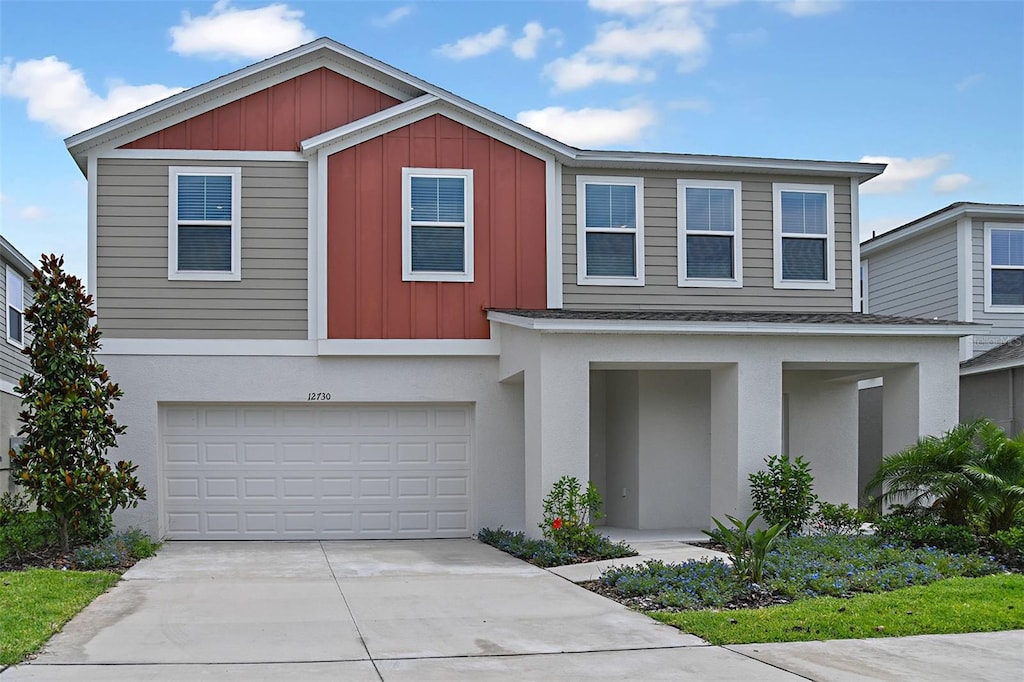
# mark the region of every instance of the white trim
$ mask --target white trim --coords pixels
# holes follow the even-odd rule
[[[151,149],[112,149],[98,151],[93,156],[106,159],[174,160],[203,162],[218,161],[225,161],[236,162],[243,161],[304,162],[308,159],[300,152],[286,151],[250,151],[228,150],[173,150]]]
[[[316,255],[316,266],[318,281],[318,306],[316,318],[316,339],[327,339],[327,322],[328,298],[327,289],[328,209],[328,154],[320,152],[317,157],[316,227],[320,247]]]
[[[973,263],[973,250],[972,221],[970,217],[963,215],[956,220],[957,246],[957,319],[961,321],[972,322],[974,318],[974,311],[973,290],[974,286]],[[973,355],[973,336],[961,338],[960,349],[960,361],[969,360]]]
[[[861,280],[860,284],[863,290],[863,295],[861,301],[861,308],[860,312],[869,313],[870,303],[870,260],[863,260],[861,263]]]
[[[168,280],[211,281],[241,281],[241,179],[242,169],[237,167],[190,166],[168,166]],[[178,177],[182,175],[219,175],[231,177],[232,191],[232,214],[229,228],[231,232],[231,270],[227,272],[217,271],[179,271],[177,262],[178,244],[178,228],[180,223],[224,225],[224,221],[179,221],[177,215]]]
[[[576,231],[577,249],[577,285],[630,286],[645,286],[644,245],[644,177],[604,176],[576,175],[576,197],[577,219]],[[587,184],[604,185],[627,185],[635,187],[635,202],[636,224],[635,229],[630,231],[634,236],[635,262],[635,275],[631,277],[587,276],[586,235],[588,231],[609,231],[604,229],[588,229],[586,225],[586,188]],[[626,232],[620,228],[612,228],[617,232]]]
[[[944,211],[916,224],[912,222],[894,229],[889,232],[870,239],[861,245],[862,253],[866,254],[881,249],[888,248],[919,233],[963,216],[971,215],[982,217],[986,216],[1007,219],[1024,218],[1024,205],[965,204]]]
[[[317,354],[321,356],[499,356],[501,351],[500,344],[497,338],[485,339],[322,339],[317,342]]]
[[[997,305],[992,303],[991,288],[991,274],[993,267],[991,260],[991,233],[993,229],[1003,230],[1024,231],[1024,224],[1014,223],[985,222],[983,227],[984,233],[984,311],[990,313],[1007,313],[1016,314],[1024,312],[1024,306],[1010,305]],[[1024,270],[1024,266],[997,266],[1001,269]]]
[[[677,197],[677,287],[743,288],[742,228],[742,183],[738,181],[724,181],[689,179],[677,179],[676,185]],[[694,230],[693,235],[727,236],[733,238],[732,259],[733,278],[698,278],[686,277],[686,244],[688,235],[686,221],[686,192],[687,188],[704,189],[732,189],[734,214],[733,230],[729,232]]]
[[[563,306],[563,280],[562,227],[562,164],[552,158],[545,161],[546,243],[547,279],[546,283],[547,293],[547,308],[560,310]]]
[[[25,296],[27,285],[25,277],[9,262],[5,267],[5,292],[3,304],[3,310],[6,342],[15,347],[21,349],[25,347]],[[15,339],[11,336],[9,308],[14,308],[21,316],[21,339]],[[21,299],[15,306],[11,301],[11,288],[12,276],[18,280],[21,290]]]
[[[587,333],[627,333],[650,334],[662,333],[709,334],[843,336],[947,336],[957,337],[972,333],[973,329],[960,325],[908,325],[825,323],[707,322],[661,320],[618,320],[596,319],[588,320],[521,317],[513,314],[493,311],[488,313],[488,319],[494,322],[544,332]]]
[[[316,342],[311,340],[212,339],[170,339],[128,338],[103,338],[99,355],[171,356],[312,356],[316,355]]]
[[[862,288],[861,275],[860,232],[859,207],[859,183],[852,177],[850,183],[851,209],[851,231],[850,236],[851,240],[852,312],[859,312],[863,310],[862,291],[866,292],[866,288]]]
[[[300,143],[301,154],[308,155],[345,138],[406,115],[439,101],[435,95],[426,94],[356,120],[302,141]]]
[[[402,212],[402,281],[461,282],[474,282],[475,253],[474,248],[474,175],[472,169],[420,168],[402,168],[401,208]],[[424,227],[440,227],[461,228],[463,233],[463,270],[459,272],[414,270],[412,262],[412,233],[413,229],[411,197],[411,180],[416,177],[458,178],[464,181],[464,220],[457,223],[445,223],[441,222],[423,223]]]
[[[720,156],[656,152],[630,152],[575,150],[568,165],[575,167],[587,167],[628,168],[640,164],[656,169],[661,168],[679,171],[692,170],[737,171],[742,172],[767,173],[780,171],[824,176],[851,175],[863,182],[882,173],[887,165],[856,162],[847,162],[731,156]]]
[[[824,290],[835,290],[835,233],[834,186],[829,184],[772,183],[773,203],[773,219],[774,285],[776,289]],[[784,280],[782,276],[782,209],[781,192],[817,193],[826,195],[826,233],[824,237],[826,244],[825,254],[826,278],[820,281],[810,280]],[[787,234],[785,238],[812,238],[821,239],[822,235],[809,235]]]
[[[87,291],[94,296],[94,307],[98,309],[97,269],[98,247],[98,160],[96,156],[90,155],[87,161],[87,182],[88,188],[87,211]],[[93,317],[93,324],[97,323],[97,318]]]
[[[319,158],[315,158],[307,160],[307,316],[307,339],[317,339],[317,329],[319,305],[319,252],[326,248],[325,244],[321,245],[318,221],[318,195],[319,185],[318,174]]]
[[[874,377],[876,378],[867,379],[858,381],[858,390],[862,390],[879,387],[882,387],[884,383],[884,377]]]
[[[22,397],[15,392],[16,383],[15,384],[4,379],[0,379],[0,392],[15,396],[19,398]]]

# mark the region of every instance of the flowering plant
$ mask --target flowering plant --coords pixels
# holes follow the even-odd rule
[[[578,554],[587,554],[601,540],[600,536],[594,529],[592,522],[603,517],[601,509],[603,503],[601,497],[593,483],[588,483],[585,490],[577,478],[563,475],[553,486],[543,503],[544,519],[539,525],[545,538],[553,543],[561,549]]]

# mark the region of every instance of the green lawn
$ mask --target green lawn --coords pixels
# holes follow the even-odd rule
[[[849,599],[827,597],[801,600],[783,606],[725,611],[651,612],[652,617],[718,645],[799,641],[995,631],[1024,628],[1024,574],[1001,574],[975,578],[954,578],[883,593],[862,594]]]
[[[38,649],[72,617],[121,578],[117,574],[106,572],[87,572],[35,569],[17,572],[0,572],[0,666],[17,663]]]

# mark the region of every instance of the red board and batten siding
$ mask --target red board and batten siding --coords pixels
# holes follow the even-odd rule
[[[297,151],[301,141],[398,104],[399,100],[325,68],[320,68],[257,92],[124,145],[124,149],[166,149],[276,151]]]
[[[443,116],[436,115],[331,155],[328,160],[328,223],[327,256],[328,338],[484,339],[490,336],[485,311],[487,307],[546,309],[546,255],[545,163],[537,158]],[[402,282],[402,171],[403,167],[474,169],[474,282]]]

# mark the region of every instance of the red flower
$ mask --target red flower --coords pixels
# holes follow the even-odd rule
[[[552,521],[552,526],[554,530],[558,530],[562,528],[563,523],[561,518],[555,518],[553,522]]]

